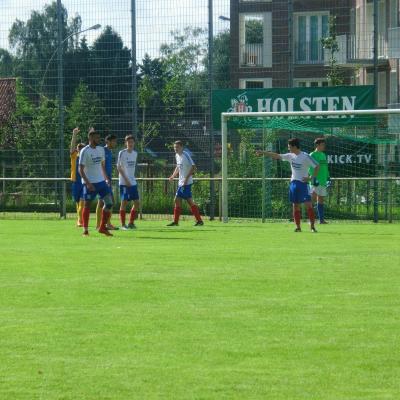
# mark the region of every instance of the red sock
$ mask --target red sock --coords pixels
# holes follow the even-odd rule
[[[180,221],[179,220],[181,213],[182,209],[178,207],[175,207],[174,210],[174,221],[176,224]]]
[[[314,211],[312,207],[311,207],[307,209],[307,213],[310,221],[311,227],[314,227],[315,219],[315,215]]]
[[[191,205],[191,209],[192,213],[198,222],[202,220],[201,217],[199,209],[197,205],[193,205],[192,207]]]
[[[129,223],[132,224],[134,223],[136,215],[136,210],[133,208],[132,207],[130,214],[130,218]]]
[[[301,211],[299,210],[294,210],[293,215],[295,223],[298,228],[300,228],[301,216]]]
[[[85,231],[89,230],[88,229],[89,221],[90,211],[90,207],[84,207],[83,210],[82,214],[83,222],[83,226]]]
[[[106,225],[109,219],[111,212],[109,210],[103,209],[102,210],[102,214],[100,226],[100,229],[106,229]]]
[[[121,224],[123,227],[126,223],[126,212],[125,210],[121,210],[120,208],[120,218]]]

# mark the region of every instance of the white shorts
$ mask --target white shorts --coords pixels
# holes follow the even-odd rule
[[[326,186],[311,186],[311,193],[315,193],[317,196],[324,197],[328,196],[328,191]]]

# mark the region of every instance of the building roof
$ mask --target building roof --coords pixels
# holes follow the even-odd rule
[[[7,122],[14,111],[16,106],[16,78],[0,78],[0,127]]]

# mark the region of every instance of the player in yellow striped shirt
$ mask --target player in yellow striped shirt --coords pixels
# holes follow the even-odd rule
[[[82,214],[83,210],[82,185],[81,177],[79,173],[79,167],[78,169],[79,159],[79,154],[81,150],[86,145],[82,143],[77,144],[77,138],[80,131],[78,127],[73,130],[70,148],[71,172],[72,191],[72,195],[74,200],[76,204],[77,218],[77,226],[82,228],[83,224]]]

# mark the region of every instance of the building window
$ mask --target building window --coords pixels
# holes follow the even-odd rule
[[[272,78],[250,78],[248,79],[240,79],[239,82],[239,88],[242,89],[254,89],[271,88],[272,86]]]
[[[240,67],[272,67],[272,24],[271,13],[241,13],[239,16],[239,38]]]
[[[294,86],[297,87],[328,87],[329,85],[327,79],[322,78],[320,79],[294,79]]]
[[[296,13],[294,17],[295,46],[295,61],[299,64],[319,64],[324,63],[325,59],[324,50],[322,46],[321,39],[327,37],[329,33],[329,12],[321,12],[319,13]]]

